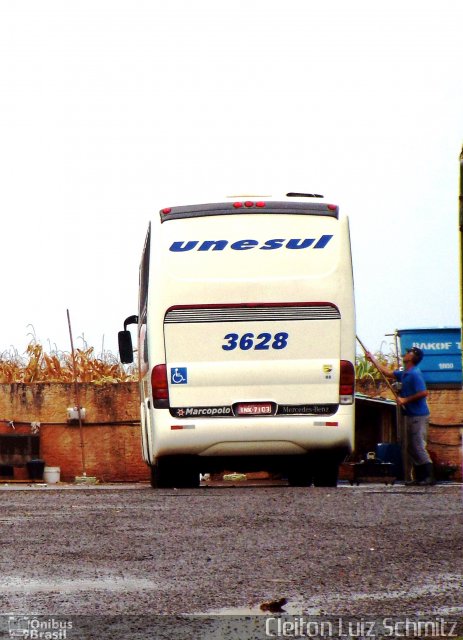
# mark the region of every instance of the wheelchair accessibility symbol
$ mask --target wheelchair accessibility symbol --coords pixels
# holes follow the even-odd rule
[[[177,367],[175,368],[171,368],[170,372],[171,374],[171,383],[176,385],[183,384],[187,384],[187,367]]]

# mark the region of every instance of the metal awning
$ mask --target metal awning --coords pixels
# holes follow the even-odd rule
[[[355,395],[355,401],[359,401],[357,400],[378,403],[387,406],[396,407],[396,401],[387,398],[377,397],[372,397],[365,394],[357,393]]]

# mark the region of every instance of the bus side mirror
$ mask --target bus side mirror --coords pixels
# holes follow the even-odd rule
[[[130,324],[134,324],[138,323],[138,316],[132,315],[127,318],[124,322],[124,330],[118,333],[118,340],[120,359],[123,364],[129,364],[134,361],[132,339],[131,334],[127,327]]]
[[[132,339],[130,331],[126,330],[118,332],[118,340],[120,359],[123,364],[129,364],[134,361]]]

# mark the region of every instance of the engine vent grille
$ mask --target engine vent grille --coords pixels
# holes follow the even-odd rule
[[[178,307],[168,310],[165,316],[165,324],[184,323],[232,322],[267,321],[296,320],[333,320],[340,319],[340,312],[336,306],[329,304],[316,304],[310,305],[303,304],[299,305],[281,305],[245,306],[212,306],[190,307]]]

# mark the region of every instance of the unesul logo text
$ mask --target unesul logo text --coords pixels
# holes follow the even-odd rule
[[[333,236],[331,235],[323,235],[318,238],[308,238],[302,239],[298,238],[288,239],[270,239],[261,244],[258,240],[248,239],[239,240],[231,243],[226,240],[206,240],[201,242],[197,240],[183,241],[174,241],[170,247],[170,251],[175,252],[185,252],[194,250],[201,251],[221,251],[227,248],[240,251],[253,249],[257,248],[261,250],[273,250],[282,248],[282,247],[295,250],[312,248],[315,249],[321,249],[325,248]]]

